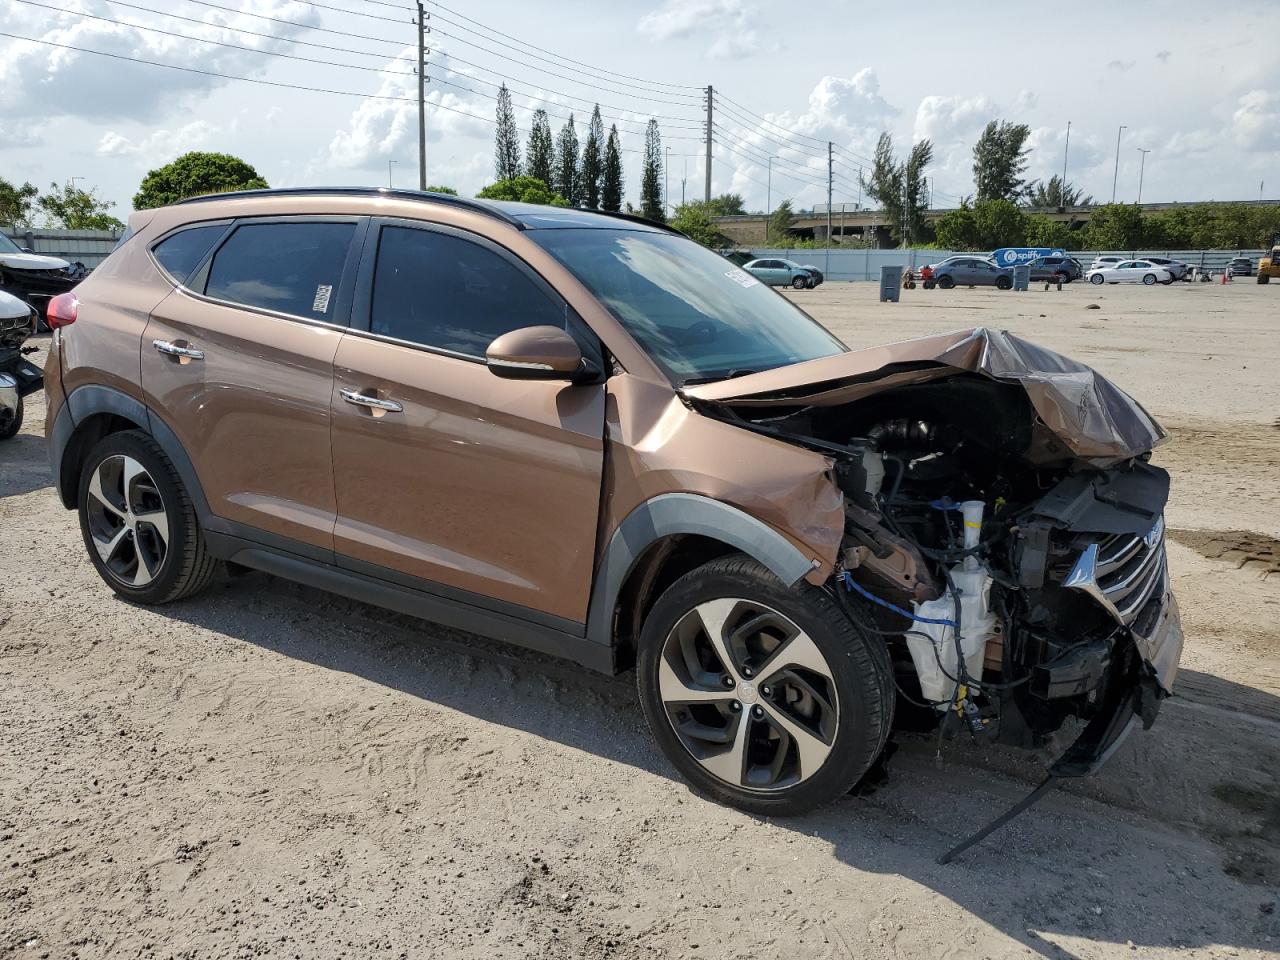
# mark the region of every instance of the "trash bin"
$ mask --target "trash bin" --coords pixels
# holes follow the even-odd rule
[[[880,290],[880,301],[899,302],[902,278],[904,267],[900,265],[886,265],[881,267]]]
[[[1030,265],[1019,265],[1014,268],[1013,275],[1013,289],[1016,291],[1025,291],[1029,290],[1030,273]]]

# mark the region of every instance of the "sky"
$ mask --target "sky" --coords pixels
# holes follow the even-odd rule
[[[716,89],[712,190],[743,194],[749,209],[762,210],[788,198],[800,209],[827,199],[827,141],[833,142],[833,200],[863,203],[857,179],[881,132],[890,132],[900,157],[920,138],[932,140],[934,207],[949,207],[973,192],[971,146],[987,121],[1000,118],[1031,126],[1028,177],[1047,179],[1067,163],[1067,179],[1099,201],[1137,198],[1143,148],[1142,199],[1151,202],[1280,198],[1280,0],[1254,0],[1215,7],[1166,0],[1155,8],[1078,0],[1034,27],[1025,6],[811,2],[797,8],[748,0],[634,0],[625,4],[564,0],[450,0],[448,7],[429,1],[428,180],[471,194],[492,180],[495,85],[509,84],[522,130],[537,106],[548,110],[554,132],[573,114],[581,141],[592,104],[600,103],[606,126],[616,122],[622,139],[627,199],[637,205],[644,124],[656,115],[669,156],[664,179],[670,202],[703,195],[705,86]],[[51,182],[94,188],[123,219],[144,173],[189,150],[227,151],[249,161],[272,186],[418,184],[414,0],[0,0],[0,176],[47,188]]]

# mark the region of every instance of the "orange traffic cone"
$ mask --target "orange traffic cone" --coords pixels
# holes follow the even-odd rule
[[[1230,271],[1229,266],[1226,270],[1225,268],[1220,283],[1224,285],[1230,282]]]

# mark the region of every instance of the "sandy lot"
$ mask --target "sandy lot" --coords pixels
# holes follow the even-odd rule
[[[941,868],[933,858],[1026,792],[1047,758],[955,743],[936,771],[930,744],[903,734],[884,783],[801,820],[767,821],[714,805],[689,792],[650,743],[629,677],[585,677],[566,665],[256,575],[224,581],[203,597],[159,610],[135,609],[112,597],[86,561],[75,520],[51,494],[38,400],[20,437],[0,447],[0,957],[550,957],[1260,957],[1280,954],[1280,582],[1275,574],[1280,525],[1280,288],[1239,283],[1150,289],[1069,287],[1062,292],[908,291],[902,304],[877,304],[875,285],[836,285],[790,295],[854,346],[979,324],[1007,328],[1089,362],[1131,390],[1173,433],[1157,458],[1174,473],[1170,559],[1189,637],[1178,692],[1150,733],[1134,735],[1099,776],[1050,798],[961,861]]]

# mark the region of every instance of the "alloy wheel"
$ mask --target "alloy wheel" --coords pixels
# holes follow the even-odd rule
[[[170,532],[169,519],[156,482],[138,460],[123,454],[108,457],[98,464],[89,483],[85,506],[90,537],[105,569],[122,584],[137,588],[149,585],[159,573],[167,554]]]
[[[746,599],[725,598],[699,603],[675,624],[664,643],[658,663],[658,687],[666,715],[682,745],[707,772],[738,789],[774,791],[794,786],[816,773],[833,749],[839,706],[832,669],[814,641],[796,624],[776,610]]]

